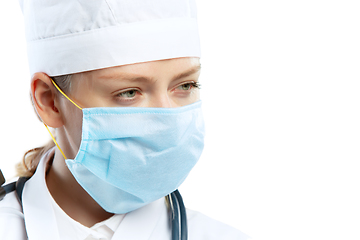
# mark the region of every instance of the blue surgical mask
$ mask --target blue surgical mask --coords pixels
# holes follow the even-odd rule
[[[75,159],[66,159],[67,166],[77,181],[98,204],[108,212],[122,214],[135,210],[171,193],[181,185],[200,157],[204,144],[204,125],[201,107],[201,100],[190,105],[176,108],[150,108],[128,107],[92,108],[83,109],[82,137],[80,147]]]

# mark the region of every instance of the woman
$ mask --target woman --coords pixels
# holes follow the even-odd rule
[[[9,192],[0,203],[0,239],[181,239],[186,239],[187,234],[189,239],[248,239],[245,234],[193,211],[181,211],[182,201],[177,190],[199,158],[202,151],[204,131],[199,93],[200,54],[194,1],[98,1],[48,1],[20,1],[25,18],[31,79],[31,95],[35,110],[44,125],[56,129],[56,137],[52,136],[54,142],[45,147],[33,150],[27,154],[24,164],[19,167],[20,175],[31,179],[21,178],[15,191]]]

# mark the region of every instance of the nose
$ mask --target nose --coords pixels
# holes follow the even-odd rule
[[[164,94],[158,94],[151,99],[149,105],[149,107],[160,108],[170,108],[175,107],[171,99],[167,93],[162,93]]]

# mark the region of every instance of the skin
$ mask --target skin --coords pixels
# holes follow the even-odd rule
[[[167,108],[184,106],[199,101],[199,89],[195,87],[194,83],[198,82],[200,71],[199,59],[194,57],[172,59],[132,64],[75,74],[71,80],[71,89],[66,94],[77,104],[82,108],[99,107],[156,107]],[[42,121],[51,127],[56,129],[57,142],[68,159],[74,159],[78,151],[81,141],[82,111],[59,93],[52,83],[50,77],[44,73],[35,73],[32,78],[31,85],[31,91],[35,108]],[[112,216],[112,213],[107,212],[98,205],[76,181],[67,167],[64,158],[58,148],[56,148],[53,161],[47,172],[46,181],[49,191],[54,199],[67,215],[85,226],[89,227]]]

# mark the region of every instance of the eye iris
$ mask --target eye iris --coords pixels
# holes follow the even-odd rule
[[[183,90],[189,90],[191,88],[191,84],[187,83],[188,84],[183,84],[182,87]]]
[[[121,96],[124,97],[132,98],[133,97],[136,95],[136,91],[134,90],[131,90],[121,93]]]

